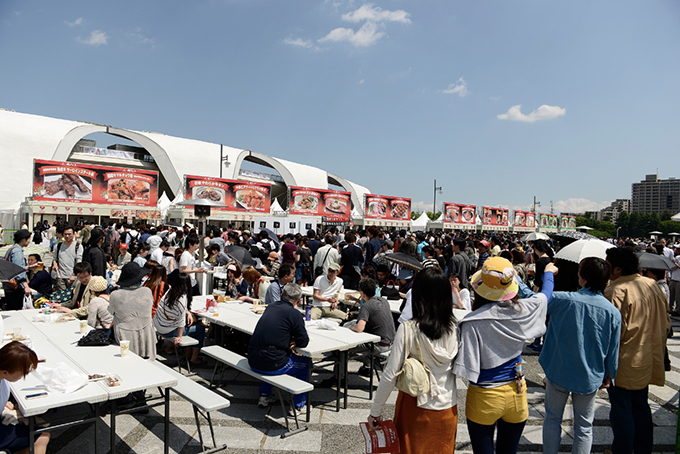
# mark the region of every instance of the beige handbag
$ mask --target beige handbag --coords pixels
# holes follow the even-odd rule
[[[397,377],[396,387],[400,390],[414,397],[430,392],[429,369],[423,364],[421,351],[418,339],[418,331],[415,325],[411,320],[404,323],[405,350],[405,358],[403,366]],[[418,354],[418,358],[408,357],[410,350],[408,343],[408,330],[410,324],[414,331],[414,339]]]

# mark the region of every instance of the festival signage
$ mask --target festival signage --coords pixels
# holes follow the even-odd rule
[[[471,205],[448,203],[444,203],[444,228],[465,228],[474,227],[476,224],[476,206]]]
[[[536,225],[535,218],[535,213],[530,211],[522,211],[514,210],[514,227],[517,229],[535,229]]]
[[[213,208],[213,210],[224,211],[252,212],[269,213],[270,203],[271,184],[267,183],[252,182],[186,175],[185,180],[185,200],[202,198],[229,205],[225,208]]]
[[[53,202],[68,202],[86,204],[128,205],[141,206],[157,206],[157,196],[158,172],[148,170],[128,169],[77,163],[48,161],[35,159],[34,167],[33,199],[37,201],[41,200]]]
[[[573,216],[561,216],[560,218],[560,222],[561,230],[575,230],[576,226],[576,218]]]
[[[540,222],[539,227],[542,229],[557,229],[559,224],[558,217],[556,214],[548,214],[540,213]]]
[[[368,219],[411,222],[411,198],[406,198],[385,196],[369,194],[365,194],[365,218]],[[396,223],[395,225],[407,225],[402,223]],[[381,225],[392,225],[394,224],[386,223]]]
[[[508,217],[509,213],[508,209],[487,207],[485,206],[483,210],[482,224],[486,226],[499,226],[508,227]]]
[[[345,223],[349,222],[351,213],[351,193],[340,191],[319,189],[291,186],[289,200],[289,214],[294,215],[321,216],[325,218],[326,224],[333,223]]]

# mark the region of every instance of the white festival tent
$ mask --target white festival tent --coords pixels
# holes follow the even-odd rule
[[[286,214],[286,211],[282,208],[277,199],[274,199],[273,203],[271,205],[270,210],[270,214],[275,215],[282,215]]]
[[[677,214],[671,217],[671,220],[676,222],[680,222],[680,213]]]
[[[359,211],[355,208],[353,208],[351,214],[351,219],[363,219],[363,217]]]
[[[165,192],[164,192],[158,200],[157,206],[161,213],[161,218],[165,218],[166,215],[169,208],[172,204],[172,203]]]
[[[427,226],[429,221],[429,219],[426,212],[423,212],[419,218],[412,222],[412,225],[411,230],[414,231],[423,231],[427,230]]]

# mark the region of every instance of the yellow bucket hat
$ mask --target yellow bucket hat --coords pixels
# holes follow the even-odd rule
[[[506,259],[499,257],[492,257],[485,261],[481,270],[474,274],[471,281],[474,291],[482,297],[490,301],[506,301],[514,298],[517,294],[519,287],[515,277],[516,273],[511,262]]]

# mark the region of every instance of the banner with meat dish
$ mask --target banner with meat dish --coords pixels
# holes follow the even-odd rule
[[[156,207],[157,203],[158,172],[148,170],[128,169],[77,163],[48,161],[36,159],[34,165],[33,200],[57,201],[92,204],[150,206]]]
[[[411,198],[394,197],[370,194],[365,194],[365,219],[377,219],[403,221],[411,221]]]
[[[560,222],[561,230],[575,230],[576,226],[576,218],[573,216],[564,216],[564,215],[560,217]]]
[[[321,216],[325,217],[327,222],[335,223],[336,222],[344,223],[349,222],[351,213],[351,192],[349,192],[291,186],[289,199],[290,203],[288,212],[292,215]]]
[[[536,226],[535,220],[536,216],[534,212],[528,211],[524,211],[514,210],[514,226],[516,231],[528,231],[535,230]]]
[[[482,221],[483,226],[508,226],[508,222],[509,210],[502,208],[497,208],[484,206],[483,208]]]
[[[270,203],[271,184],[245,181],[185,175],[185,200],[202,198],[228,205],[228,208],[213,208],[213,210],[224,211],[229,211],[269,213],[270,209]]]
[[[540,220],[539,227],[543,230],[548,229],[553,230],[557,230],[559,225],[558,215],[554,214],[547,214],[541,213],[538,215]]]
[[[444,228],[467,228],[474,227],[476,223],[476,206],[472,205],[449,203],[444,203]]]

